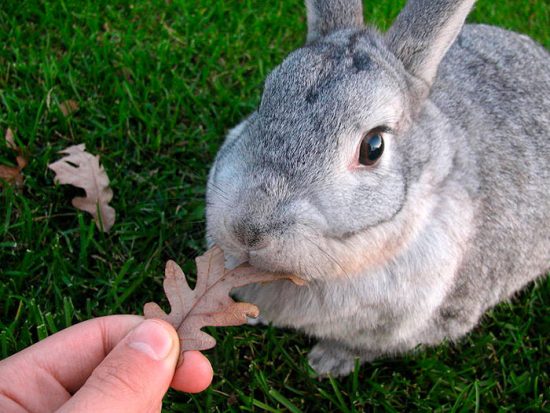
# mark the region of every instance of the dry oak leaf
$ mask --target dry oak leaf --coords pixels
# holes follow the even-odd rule
[[[80,144],[69,147],[59,153],[68,155],[47,166],[57,174],[54,179],[56,183],[65,184],[69,184],[84,189],[86,193],[86,197],[75,197],[72,201],[72,206],[89,213],[93,216],[97,226],[105,232],[109,232],[115,221],[116,213],[114,209],[108,205],[113,196],[113,192],[109,187],[109,179],[104,169],[99,163],[99,156],[95,156],[85,151],[85,144]]]
[[[168,261],[166,265],[164,284],[164,289],[172,310],[168,315],[155,303],[145,303],[144,312],[145,318],[159,318],[168,322],[176,329],[181,341],[181,351],[196,350],[205,350],[214,347],[216,343],[215,339],[200,329],[206,326],[234,326],[246,323],[248,317],[258,317],[259,309],[255,305],[247,303],[237,303],[229,295],[230,291],[234,288],[253,283],[274,281],[286,278],[299,285],[305,284],[303,280],[291,275],[262,272],[247,264],[242,265],[232,270],[224,268],[224,253],[219,247],[215,246],[202,255],[196,258],[197,274],[197,281],[194,291],[190,288],[180,267],[174,261]]]
[[[6,145],[11,149],[17,152],[18,154],[16,158],[17,167],[2,165],[0,165],[0,188],[2,185],[2,180],[10,184],[14,183],[17,187],[21,187],[23,184],[23,178],[22,171],[28,163],[27,159],[23,155],[23,151],[16,145],[13,134],[12,130],[8,128],[5,135]]]

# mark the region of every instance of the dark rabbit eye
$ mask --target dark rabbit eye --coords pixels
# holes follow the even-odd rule
[[[381,132],[370,132],[364,136],[360,146],[359,155],[359,162],[360,164],[369,166],[375,164],[382,155],[384,150],[384,141]]]

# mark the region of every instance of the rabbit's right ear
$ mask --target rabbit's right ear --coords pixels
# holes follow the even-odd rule
[[[363,15],[362,0],[306,0],[307,18],[308,27],[307,44],[326,35],[335,30],[347,28],[359,28],[363,27]]]
[[[407,71],[417,78],[421,79],[427,87],[423,94],[427,93],[435,78],[439,64],[458,35],[475,0],[409,0],[386,35],[386,40],[390,49],[403,63]]]

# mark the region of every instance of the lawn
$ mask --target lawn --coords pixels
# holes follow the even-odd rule
[[[30,159],[21,191],[8,186],[0,190],[0,357],[5,357],[65,327],[91,317],[117,313],[141,313],[144,302],[162,299],[162,273],[166,259],[178,260],[189,274],[193,274],[192,258],[204,251],[204,197],[207,172],[226,131],[258,105],[264,77],[292,50],[304,43],[305,11],[301,0],[274,2],[258,0],[237,1],[191,0],[156,1],[82,0],[3,0],[0,9],[0,138],[9,126]],[[319,381],[313,378],[305,357],[312,341],[292,331],[246,327],[209,330],[218,340],[218,347],[206,352],[215,369],[215,380],[210,389],[199,395],[169,393],[165,400],[165,411],[289,411],[293,412],[416,411],[460,412],[465,411],[550,411],[550,278],[524,290],[512,303],[504,303],[487,315],[479,328],[458,344],[422,350],[404,358],[387,359],[363,366],[347,379]],[[99,232],[88,215],[75,211],[69,200],[79,191],[55,184],[47,164],[59,158],[57,151],[76,143],[85,143],[89,151],[99,155],[112,181],[117,222],[109,235]],[[542,0],[480,0],[469,21],[493,24],[527,33],[550,49],[550,4]],[[404,1],[365,2],[365,19],[386,29]],[[70,99],[78,103],[78,111],[64,117],[58,105]],[[1,142],[0,164],[13,161],[13,155]]]

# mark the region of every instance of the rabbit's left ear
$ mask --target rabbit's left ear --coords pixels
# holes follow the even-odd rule
[[[476,0],[409,0],[385,36],[390,49],[403,63],[406,70],[414,76],[421,79],[427,86],[427,93],[435,78],[439,64],[463,27],[465,20],[473,5]]]
[[[359,28],[363,27],[363,15],[362,0],[306,0],[308,30],[307,43],[311,42],[330,33],[335,30],[347,28]]]

